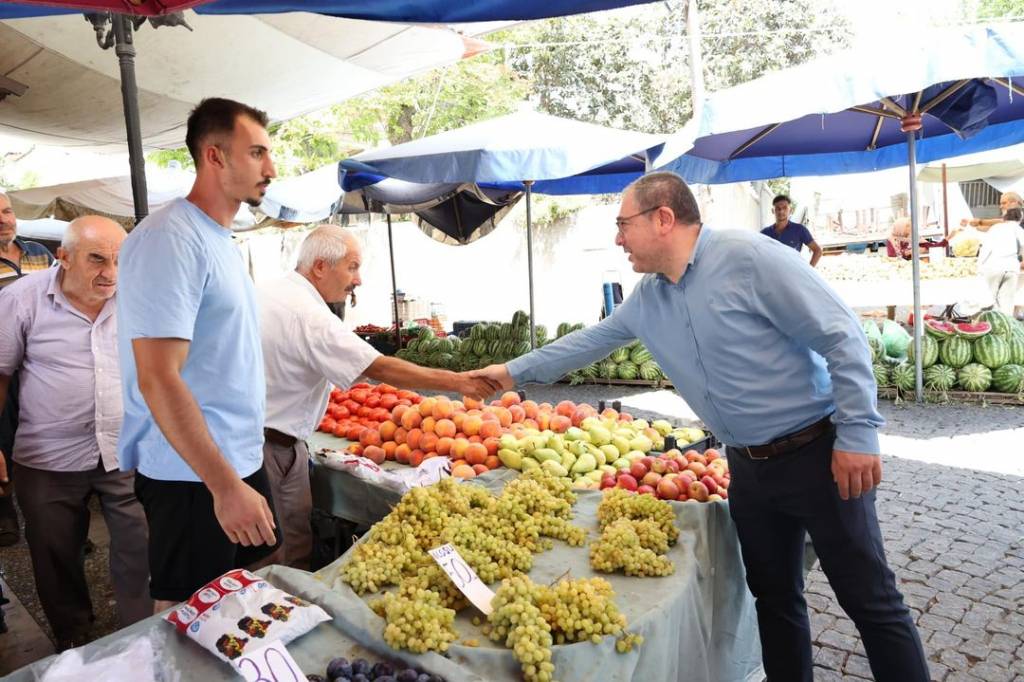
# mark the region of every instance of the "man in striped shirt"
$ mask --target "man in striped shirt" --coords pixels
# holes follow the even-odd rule
[[[17,222],[12,203],[7,195],[0,193],[0,288],[31,272],[49,268],[54,259],[50,252],[42,244],[17,238]]]

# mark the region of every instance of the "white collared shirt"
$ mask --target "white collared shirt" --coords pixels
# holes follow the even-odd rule
[[[0,291],[0,374],[10,375],[17,371],[20,377],[19,424],[12,455],[15,462],[32,468],[50,471],[91,471],[101,461],[106,472],[118,469],[117,444],[122,421],[122,397],[118,357],[116,303],[113,297],[106,302],[95,321],[74,307],[61,290],[61,269],[57,267],[27,275]]]
[[[260,323],[267,391],[265,426],[300,439],[306,439],[313,433],[326,409],[332,384],[345,389],[355,382],[381,354],[361,339],[340,319],[332,313],[318,291],[305,277],[293,271],[283,277],[263,283],[256,289],[260,312]]]

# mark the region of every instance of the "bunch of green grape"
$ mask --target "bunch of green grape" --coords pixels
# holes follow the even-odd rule
[[[575,642],[589,640],[597,645],[604,635],[619,635],[626,626],[626,618],[619,611],[614,601],[614,593],[610,584],[602,578],[562,580],[549,587],[541,587],[537,597],[537,603],[555,638],[556,643]]]
[[[616,520],[622,518],[637,520],[651,519],[666,535],[669,543],[674,544],[678,538],[679,532],[675,525],[675,514],[669,502],[660,500],[651,495],[636,494],[621,488],[610,488],[605,490],[597,511],[600,528],[603,529]]]
[[[641,635],[633,633],[629,633],[620,638],[616,642],[616,652],[623,654],[630,652],[636,646],[642,645],[644,639]]]
[[[599,644],[604,636],[623,635],[627,620],[614,603],[614,595],[611,585],[602,578],[560,580],[552,586],[536,584],[527,576],[520,575],[502,581],[492,602],[493,610],[483,631],[494,641],[505,642],[521,665],[525,681],[547,681],[552,679],[554,668],[551,659],[551,644],[588,641]],[[627,635],[630,648],[640,642]]]
[[[410,586],[395,593],[387,593],[381,598],[370,604],[375,613],[387,620],[383,639],[390,646],[397,649],[406,649],[414,653],[433,651],[445,652],[457,636],[453,626],[455,611],[443,606],[439,595],[433,591]]]
[[[448,478],[431,487],[411,489],[384,519],[374,525],[365,541],[358,544],[351,559],[340,568],[340,577],[358,593],[375,592],[389,585],[399,585],[404,578],[415,577],[420,568],[432,561],[426,551],[446,543],[454,545],[484,582],[489,583],[532,568],[534,554],[552,547],[551,538],[560,539],[578,547],[585,543],[586,532],[568,522],[572,515],[571,503],[577,499],[565,483],[543,472],[511,482],[497,498],[481,486],[460,484]],[[445,596],[446,604],[458,601]]]
[[[674,564],[667,556],[658,554],[651,546],[667,548],[667,539],[663,531],[650,520],[636,521],[622,517],[605,526],[600,538],[590,545],[590,565],[594,570],[609,573],[622,569],[627,576],[665,576],[674,572]]]
[[[552,682],[554,667],[551,658],[552,636],[550,627],[536,604],[540,587],[525,576],[517,576],[503,581],[491,603],[492,611],[488,618],[490,626],[488,635],[493,641],[503,642],[505,646],[512,649],[515,657],[520,663],[525,682]]]

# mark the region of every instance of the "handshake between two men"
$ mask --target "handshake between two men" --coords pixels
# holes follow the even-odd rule
[[[515,382],[504,364],[493,364],[484,368],[459,373],[455,390],[463,395],[479,400],[486,400],[496,393],[512,390],[515,386]]]

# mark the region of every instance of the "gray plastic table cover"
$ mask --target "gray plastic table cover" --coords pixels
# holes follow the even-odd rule
[[[628,631],[643,635],[645,643],[628,654],[617,654],[614,637],[606,637],[598,646],[588,642],[554,646],[555,679],[565,682],[610,682],[630,680],[684,680],[688,682],[761,681],[760,650],[753,600],[747,589],[734,528],[725,504],[675,503],[676,520],[681,532],[679,542],[669,552],[677,568],[672,576],[640,578],[596,573],[590,569],[588,547],[574,548],[556,540],[554,549],[537,555],[530,575],[535,581],[549,583],[568,573],[572,577],[603,576],[612,583],[616,596],[615,601],[628,620]],[[459,674],[447,678],[452,682],[482,678],[496,682],[521,679],[519,666],[509,649],[488,640],[470,620],[479,613],[471,607],[460,612],[455,623],[461,639],[450,646],[449,657],[459,667]],[[351,550],[314,576],[333,586],[338,599],[345,603],[343,630],[364,646],[380,646],[384,623],[366,605],[375,595],[358,596],[338,576],[338,569],[350,559]],[[600,491],[580,490],[573,522],[597,535],[596,507],[601,497]],[[494,472],[478,482],[497,492],[515,472]],[[460,644],[466,638],[478,639],[478,648]]]

